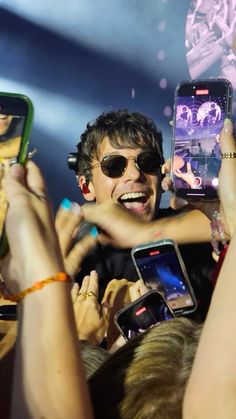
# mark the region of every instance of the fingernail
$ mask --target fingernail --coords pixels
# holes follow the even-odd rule
[[[25,173],[24,169],[22,165],[18,163],[16,163],[11,166],[11,173],[15,178],[20,179],[22,180],[24,177]]]
[[[64,210],[69,211],[72,207],[72,203],[68,198],[64,198],[61,203],[60,205]]]
[[[163,191],[165,192],[169,191],[170,188],[169,188],[168,184],[167,184],[164,182],[163,181],[161,186]]]
[[[233,134],[233,125],[232,121],[228,118],[227,117],[224,121],[224,132],[227,134]]]
[[[73,202],[71,206],[71,211],[76,215],[80,215],[81,213],[81,208],[79,204],[75,202]]]
[[[90,229],[89,233],[92,237],[96,238],[98,235],[99,234],[97,229],[96,226],[94,226]]]

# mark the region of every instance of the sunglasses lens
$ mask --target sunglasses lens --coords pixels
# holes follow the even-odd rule
[[[110,155],[103,158],[101,165],[102,172],[107,176],[111,178],[116,178],[122,176],[127,164],[127,159],[123,156],[114,155]]]
[[[161,161],[159,154],[155,152],[144,152],[140,154],[139,154],[137,158],[137,164],[141,171],[148,174],[157,173],[158,170],[160,169]]]

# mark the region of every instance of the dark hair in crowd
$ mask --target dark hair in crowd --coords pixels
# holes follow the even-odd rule
[[[162,134],[160,130],[158,130],[152,119],[147,117],[141,113],[137,112],[130,112],[126,109],[122,110],[112,111],[102,113],[95,121],[87,124],[87,130],[80,136],[81,141],[77,144],[78,156],[78,171],[79,175],[84,175],[87,181],[91,179],[91,163],[94,158],[99,159],[99,149],[104,137],[108,135],[111,145],[115,148],[119,149],[124,147],[131,148],[141,148],[156,151],[160,154],[162,163],[164,162],[162,144]]]

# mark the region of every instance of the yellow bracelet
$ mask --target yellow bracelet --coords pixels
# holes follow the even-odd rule
[[[19,302],[20,301],[27,295],[35,291],[37,291],[44,287],[44,286],[53,282],[59,281],[62,282],[69,281],[71,280],[69,276],[65,273],[64,272],[60,272],[55,275],[46,279],[39,281],[38,281],[32,286],[18,293],[13,295],[9,294],[4,294],[4,298],[11,301],[15,302]]]

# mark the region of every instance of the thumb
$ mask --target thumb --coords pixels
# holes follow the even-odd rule
[[[106,323],[108,324],[109,320],[110,312],[110,308],[109,306],[106,302],[101,305],[101,311],[100,309],[101,316]]]
[[[79,285],[78,283],[74,283],[71,289],[71,296],[73,304],[75,304],[76,301],[79,293]]]
[[[24,184],[25,176],[25,170],[23,166],[21,164],[15,163],[10,168],[8,176],[11,179],[17,180],[19,183]]]

